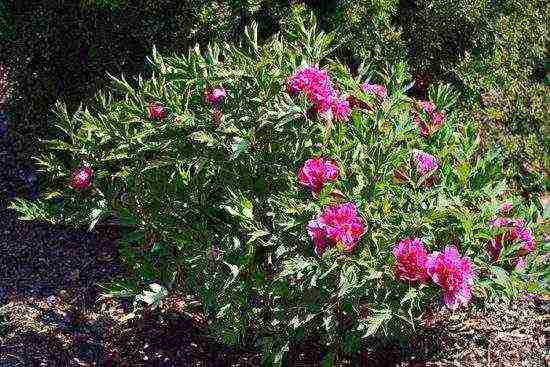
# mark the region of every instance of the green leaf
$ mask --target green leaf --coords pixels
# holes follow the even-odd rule
[[[100,208],[95,208],[91,211],[90,215],[90,218],[89,231],[92,231],[98,222],[101,218],[104,213],[105,215],[106,211],[104,209]]]
[[[336,321],[335,317],[333,313],[328,313],[323,319],[323,324],[327,333],[330,334],[331,334],[335,331],[336,327]]]
[[[360,326],[359,324],[358,330],[363,330],[366,326],[366,330],[363,334],[363,338],[375,335],[383,325],[389,321],[392,317],[391,310],[387,309],[381,310],[374,310],[374,315],[365,320],[360,321]]]
[[[256,230],[250,234],[250,238],[247,243],[249,244],[254,242],[258,239],[262,237],[270,235],[270,233],[266,231],[262,230]]]
[[[217,314],[216,318],[223,318],[230,310],[231,306],[230,302],[229,304],[224,305],[219,311]]]
[[[188,135],[189,139],[195,142],[201,143],[211,147],[217,144],[217,140],[209,133],[205,131],[197,131]]]
[[[322,365],[324,367],[332,367],[334,366],[335,356],[332,352],[330,353],[329,353],[323,358]]]
[[[57,211],[57,207],[51,204],[41,200],[34,201],[30,201],[25,199],[21,199],[17,198],[11,204],[10,202],[9,208],[15,210],[20,214],[19,219],[24,220],[41,220],[46,221],[53,224],[57,224],[61,222],[58,218]]]
[[[150,284],[151,291],[146,290],[141,294],[136,297],[136,301],[141,301],[147,304],[153,309],[155,309],[161,306],[163,301],[167,297],[168,293],[167,289],[160,285],[155,283]]]
[[[499,267],[495,266],[491,266],[491,269],[490,267],[491,272],[494,276],[495,282],[500,285],[505,289],[511,287],[511,282],[510,277],[507,271]]]
[[[282,364],[283,358],[285,355],[289,350],[289,343],[288,340],[285,344],[280,347],[276,349],[274,359],[274,363],[276,366],[280,366]]]
[[[232,142],[231,143],[231,159],[235,159],[245,152],[246,152],[249,147],[249,142],[246,140],[242,138],[238,137],[234,137]]]
[[[338,295],[340,298],[345,296],[352,292],[358,285],[358,273],[359,269],[353,264],[346,264],[343,268],[340,277],[340,282],[339,287],[340,289]]]

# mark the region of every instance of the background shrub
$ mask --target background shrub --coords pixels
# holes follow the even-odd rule
[[[412,66],[419,73],[431,75],[435,78],[452,82],[462,92],[463,114],[470,114],[480,123],[485,141],[490,144],[503,146],[507,164],[507,174],[526,195],[543,191],[544,158],[547,154],[547,128],[543,122],[548,110],[543,104],[549,88],[543,84],[544,70],[545,35],[548,31],[550,8],[542,2],[534,1],[524,5],[514,0],[494,2],[480,1],[458,1],[451,3],[435,0],[408,1],[400,10],[400,20],[408,46]],[[531,167],[525,167],[525,162],[530,162]]]

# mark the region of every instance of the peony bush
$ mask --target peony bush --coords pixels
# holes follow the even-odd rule
[[[136,309],[158,307],[166,297],[181,297],[186,312],[199,312],[206,317],[211,334],[225,342],[243,345],[251,343],[263,349],[266,362],[280,362],[289,345],[315,335],[325,343],[352,353],[362,338],[375,335],[405,337],[419,327],[432,308],[445,307],[456,310],[493,297],[510,298],[522,290],[536,291],[542,287],[543,265],[538,244],[537,209],[525,203],[507,187],[499,151],[485,148],[473,122],[455,112],[457,96],[449,86],[432,87],[428,100],[417,101],[407,94],[411,78],[404,63],[395,65],[386,73],[375,73],[366,61],[353,73],[333,56],[335,35],[316,31],[313,23],[299,23],[286,35],[277,35],[260,46],[255,29],[247,29],[242,45],[223,44],[190,50],[186,55],[164,57],[154,51],[150,61],[151,76],[133,81],[113,77],[113,90],[98,96],[96,104],[70,114],[60,103],[56,112],[61,138],[45,142],[43,154],[37,159],[45,189],[39,201],[16,200],[12,206],[25,218],[93,227],[106,220],[116,220],[123,232],[119,253],[134,276],[114,283],[110,295],[134,296]]]

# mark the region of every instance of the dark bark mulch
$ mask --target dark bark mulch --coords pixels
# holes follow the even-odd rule
[[[111,233],[104,228],[92,233],[19,221],[11,210],[1,210],[4,225],[0,233],[0,250],[4,254],[0,261],[0,303],[3,307],[0,312],[0,365],[20,366],[257,366],[261,362],[258,352],[245,350],[238,351],[216,342],[202,332],[201,323],[173,307],[165,308],[164,312],[151,313],[145,318],[126,319],[131,309],[128,305],[113,299],[100,299],[100,285],[125,274],[116,255],[116,233]],[[357,366],[545,366],[545,339],[548,335],[549,301],[531,295],[510,305],[498,304],[471,307],[469,311],[452,314],[443,309],[434,315],[433,326],[421,332],[406,345],[378,339],[367,340],[363,343],[361,355],[340,357],[340,365]],[[326,350],[312,340],[292,348],[286,365],[319,366]]]

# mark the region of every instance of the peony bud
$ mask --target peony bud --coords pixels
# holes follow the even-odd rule
[[[222,98],[226,96],[227,94],[225,89],[221,87],[211,90],[207,90],[205,93],[205,100],[214,106],[220,105],[219,104]]]
[[[221,252],[219,247],[217,243],[214,243],[212,246],[211,250],[212,256],[214,260],[219,260],[221,256]]]
[[[377,96],[381,101],[385,100],[388,96],[388,92],[385,86],[377,84],[371,84],[367,82],[363,84],[362,83],[361,88],[363,92],[373,94]]]
[[[74,171],[69,182],[69,186],[74,189],[77,190],[85,189],[89,187],[92,181],[93,175],[93,171],[91,167],[87,165],[82,165],[81,167]]]
[[[166,111],[163,106],[160,105],[154,102],[151,102],[148,107],[148,117],[151,119],[156,119],[161,120],[165,118],[166,116]]]

